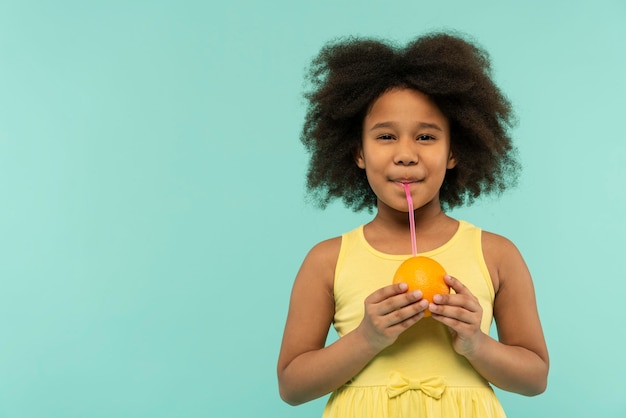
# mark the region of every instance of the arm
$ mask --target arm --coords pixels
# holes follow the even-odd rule
[[[281,398],[290,404],[295,405],[315,399],[336,389],[356,375],[379,352],[394,341],[400,333],[421,319],[427,304],[418,293],[406,293],[407,285],[399,284],[385,287],[373,293],[365,301],[365,316],[359,327],[325,348],[326,337],[334,316],[334,302],[333,287],[335,270],[341,239],[336,238],[321,243],[314,247],[305,259],[295,279],[278,362],[278,379]]]
[[[482,316],[482,310],[475,297],[455,278],[447,278],[448,282],[455,291],[457,295],[442,295],[436,298],[436,305],[430,305],[434,318],[449,326],[453,338],[454,348],[459,354],[464,355],[476,370],[486,379],[501,389],[531,396],[541,393],[546,389],[549,364],[548,353],[539,318],[531,276],[521,255],[515,246],[503,237],[488,233],[483,233],[483,252],[496,289],[494,308],[494,315],[498,332],[499,342],[480,331],[480,320]]]

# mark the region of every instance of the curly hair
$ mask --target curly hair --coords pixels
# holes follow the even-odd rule
[[[303,94],[308,103],[304,126],[300,138],[310,156],[307,174],[307,190],[317,205],[324,208],[334,199],[341,198],[345,205],[355,211],[372,210],[378,200],[369,185],[364,171],[356,166],[355,158],[362,143],[362,126],[365,115],[375,100],[385,92],[397,87],[415,89],[429,96],[449,120],[451,149],[457,161],[456,167],[448,170],[440,190],[440,200],[444,210],[471,203],[482,194],[499,193],[516,184],[519,165],[509,132],[515,121],[510,103],[491,79],[491,68],[488,54],[475,44],[460,37],[444,33],[433,33],[419,37],[402,48],[371,38],[349,38],[327,43],[310,65],[306,79],[310,84],[310,90]]]

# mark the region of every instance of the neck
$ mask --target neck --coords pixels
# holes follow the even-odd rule
[[[383,252],[393,254],[411,254],[411,240],[409,216],[407,212],[398,211],[388,207],[384,207],[379,203],[377,213],[373,220],[366,225],[364,232],[367,240],[373,247]],[[458,225],[457,221],[447,216],[438,204],[416,209],[413,214],[415,221],[415,232],[418,253],[427,251],[436,248],[446,242],[454,233]]]
[[[410,230],[409,213],[396,210],[379,202],[377,206],[378,211],[372,223],[377,224],[383,227],[395,230]],[[413,215],[416,231],[431,229],[441,222],[450,219],[443,211],[438,201],[432,203],[414,210]]]

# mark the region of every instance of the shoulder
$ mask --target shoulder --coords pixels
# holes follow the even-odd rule
[[[521,272],[527,272],[527,268],[522,256],[516,245],[509,239],[501,235],[486,231],[482,231],[481,241],[484,258],[492,278],[496,292],[501,288],[508,278],[515,277]]]
[[[303,262],[296,278],[296,284],[299,282],[305,282],[305,287],[322,285],[328,289],[332,289],[333,285],[335,271],[343,237],[339,236],[319,242],[310,249]]]
[[[309,260],[317,264],[326,265],[335,265],[341,248],[342,238],[340,235],[320,242],[313,246],[307,255],[305,261]]]
[[[481,239],[484,253],[496,258],[504,256],[508,256],[516,253],[519,254],[518,250],[514,243],[506,237],[487,231],[483,230]]]

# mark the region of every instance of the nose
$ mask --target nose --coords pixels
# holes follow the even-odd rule
[[[411,141],[398,141],[397,146],[396,152],[394,158],[394,163],[398,165],[404,165],[406,166],[417,165],[419,161],[419,157],[415,148],[415,144],[412,144]]]

